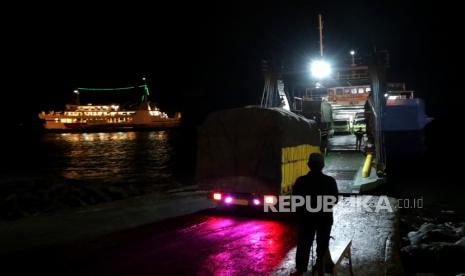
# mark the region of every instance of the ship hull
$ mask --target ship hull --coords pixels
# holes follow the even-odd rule
[[[83,112],[68,112],[64,114],[39,114],[39,118],[43,120],[43,124],[45,131],[50,132],[98,132],[107,131],[105,132],[120,131],[151,130],[163,129],[167,129],[179,127],[181,119],[179,113],[175,118],[170,118],[166,116],[160,116],[160,112],[153,116],[153,111],[147,110],[138,110],[133,112],[129,111],[121,112],[95,112],[87,114]]]
[[[49,132],[57,133],[84,132],[109,132],[132,131],[143,131],[158,130],[162,130],[171,129],[179,127],[179,124],[166,124],[162,125],[122,125],[118,126],[110,125],[99,125],[87,126],[83,125],[78,127],[68,127],[66,126],[58,128],[44,127],[44,131]]]
[[[130,123],[122,124],[97,124],[75,123],[52,123],[48,122],[44,123],[44,130],[47,132],[56,132],[60,133],[73,132],[109,132],[132,131],[157,130],[176,128],[180,126],[180,120],[171,119],[173,120],[159,121],[155,123],[143,124],[134,124]]]

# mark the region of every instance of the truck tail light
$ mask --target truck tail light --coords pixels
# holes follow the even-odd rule
[[[273,204],[274,202],[275,197],[273,196],[265,196],[264,199],[264,203],[269,204]]]
[[[222,194],[220,193],[214,193],[213,195],[213,199],[216,200],[220,201],[222,198]]]

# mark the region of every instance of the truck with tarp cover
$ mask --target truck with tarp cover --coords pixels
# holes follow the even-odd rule
[[[210,199],[224,205],[238,205],[257,206],[262,205],[280,194],[289,194],[296,179],[309,171],[307,164],[309,155],[314,152],[320,152],[320,131],[317,123],[294,113],[278,108],[245,107],[214,112],[207,117],[203,125],[199,128],[196,173],[196,180],[200,187],[208,191]]]

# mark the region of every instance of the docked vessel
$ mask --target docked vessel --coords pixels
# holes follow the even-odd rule
[[[148,129],[161,129],[178,127],[180,125],[181,115],[178,111],[174,117],[170,117],[158,108],[150,105],[148,98],[148,86],[145,84],[137,87],[144,88],[145,93],[142,98],[142,101],[137,108],[132,109],[120,108],[120,105],[114,104],[95,105],[91,104],[81,105],[78,97],[77,104],[66,105],[65,110],[60,112],[52,111],[47,113],[43,111],[39,114],[39,118],[43,121],[44,130],[61,132],[84,131],[118,131]],[[116,90],[136,88],[136,87],[127,87],[125,88],[118,88]],[[79,89],[74,91],[79,97]],[[92,90],[87,88],[79,88],[83,90]]]

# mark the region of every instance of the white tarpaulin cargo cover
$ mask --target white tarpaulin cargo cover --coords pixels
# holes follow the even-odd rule
[[[284,170],[282,166],[284,162],[290,163],[299,158],[305,160],[308,156],[309,148],[318,148],[320,143],[319,130],[315,122],[285,110],[278,108],[245,107],[216,112],[209,115],[199,130],[196,178],[201,187],[210,190],[216,189],[227,192],[262,193],[280,193],[282,179]],[[296,156],[303,151],[286,151],[286,157],[283,153],[285,148],[290,149],[306,149],[305,156]]]

